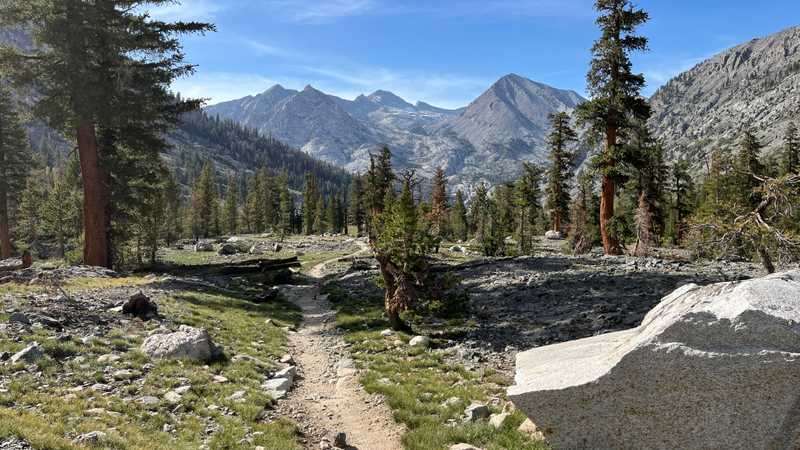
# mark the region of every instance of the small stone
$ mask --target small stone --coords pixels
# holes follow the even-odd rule
[[[246,391],[242,390],[234,392],[230,397],[226,398],[230,401],[235,401],[239,402],[243,401],[247,393]]]
[[[168,402],[172,404],[176,404],[180,402],[182,398],[181,394],[178,393],[174,391],[169,391],[164,395],[164,399]]]
[[[179,387],[172,390],[180,395],[182,395],[188,392],[193,387],[190,385],[184,385],[186,386],[181,386]]]
[[[117,380],[118,381],[128,380],[135,377],[135,373],[130,370],[124,369],[116,371],[112,374],[113,379]]]
[[[138,399],[137,402],[142,405],[148,407],[157,406],[160,402],[160,401],[157,397],[151,396],[143,396]]]
[[[539,429],[530,419],[526,419],[518,428],[518,431],[523,434],[526,435],[535,440],[545,440],[545,436]]]
[[[296,367],[294,366],[290,366],[283,369],[280,371],[276,372],[273,378],[285,378],[291,381],[293,381],[293,380],[296,375]]]
[[[431,339],[426,336],[416,336],[410,340],[409,345],[412,347],[428,348],[430,345],[430,340]]]
[[[338,448],[346,448],[347,446],[347,437],[346,433],[342,432],[338,432],[333,435],[332,440],[334,446]]]
[[[500,413],[498,414],[493,414],[490,416],[489,423],[497,429],[503,428],[507,420],[511,415],[507,413]]]
[[[77,444],[88,445],[93,446],[101,443],[107,438],[107,434],[101,431],[94,431],[80,435],[73,440],[73,443]]]
[[[292,385],[292,381],[286,378],[276,378],[274,379],[268,380],[262,384],[262,388],[264,389],[266,393],[276,400],[285,397]]]
[[[475,422],[481,420],[488,419],[490,415],[490,411],[487,405],[477,403],[473,403],[466,408],[464,412],[466,417],[464,421],[471,422]]]
[[[284,364],[293,364],[294,362],[292,355],[286,354],[280,358],[280,362]]]
[[[448,449],[451,450],[483,450],[479,448],[465,443],[460,443],[458,444],[453,445]]]
[[[228,378],[225,377],[220,375],[214,375],[212,378],[212,380],[216,383],[226,383],[229,381]]]
[[[441,406],[447,408],[447,407],[451,407],[457,405],[461,403],[461,399],[458,397],[453,396],[449,398],[442,403]]]
[[[101,364],[107,364],[115,362],[120,360],[121,358],[120,356],[112,354],[104,354],[97,358],[97,362]]]
[[[396,333],[392,330],[390,329],[386,329],[380,332],[381,336],[385,337],[389,337],[394,335]]]

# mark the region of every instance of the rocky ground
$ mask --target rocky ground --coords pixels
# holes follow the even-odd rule
[[[759,264],[704,261],[696,262],[680,259],[608,257],[597,254],[577,257],[561,254],[560,243],[542,241],[537,255],[515,258],[503,258],[492,261],[466,261],[461,253],[444,252],[443,259],[453,266],[453,273],[458,276],[469,295],[467,316],[458,321],[427,319],[419,324],[419,332],[435,338],[438,346],[452,356],[452,360],[463,363],[467,368],[492,367],[512,376],[516,351],[639,326],[645,315],[665,296],[680,286],[690,283],[704,285],[718,282],[749,278],[764,275],[763,268]],[[339,284],[355,294],[380,296],[382,291],[373,283],[378,275],[375,269],[351,270]]]

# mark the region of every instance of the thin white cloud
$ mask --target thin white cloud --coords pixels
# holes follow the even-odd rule
[[[283,58],[290,59],[295,58],[296,54],[294,52],[266,43],[248,39],[243,39],[241,42],[253,50],[256,54],[261,55],[277,56]]]
[[[282,15],[289,20],[296,22],[315,24],[327,23],[340,18],[363,15],[377,11],[377,0],[272,0],[267,2],[269,9]]]
[[[165,4],[151,9],[150,13],[153,18],[166,21],[204,21],[213,19],[217,14],[223,10],[222,2],[213,0],[175,0],[174,2]]]
[[[218,72],[200,73],[193,76],[176,80],[172,86],[172,90],[180,93],[183,97],[192,98],[203,98],[208,99],[208,104],[213,104],[245,97],[259,93],[278,83],[274,80],[254,74]]]

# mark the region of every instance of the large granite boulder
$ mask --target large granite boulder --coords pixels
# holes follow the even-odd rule
[[[643,324],[638,328],[535,349],[517,355],[516,385],[508,389],[509,397],[517,407],[529,416],[556,449],[684,449],[800,449],[800,270],[742,282],[717,284],[701,288],[695,285],[684,286],[667,297],[645,317]]]
[[[222,349],[215,345],[208,333],[204,330],[184,325],[181,325],[178,331],[171,333],[155,334],[145,339],[141,347],[142,351],[150,357],[156,359],[186,359],[198,361],[212,361],[222,356]]]

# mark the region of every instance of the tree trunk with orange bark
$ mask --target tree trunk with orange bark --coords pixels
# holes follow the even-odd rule
[[[84,204],[83,208],[84,222],[84,264],[91,266],[111,267],[108,240],[108,187],[107,172],[102,166],[94,123],[86,121],[80,124],[77,129],[77,138],[84,192]]]

